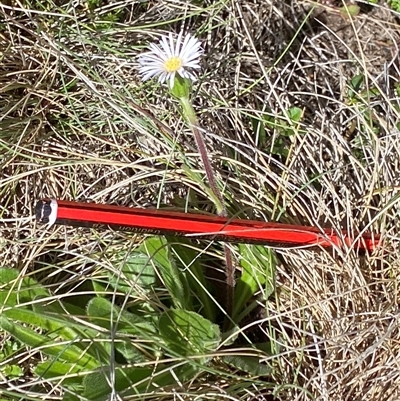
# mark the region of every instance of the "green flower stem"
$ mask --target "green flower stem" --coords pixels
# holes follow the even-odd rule
[[[218,186],[215,174],[210,161],[205,143],[199,126],[197,117],[188,96],[179,96],[178,98],[181,104],[183,113],[189,123],[195,138],[198,150],[200,154],[205,171],[211,190],[215,196],[214,199],[218,215],[227,217],[228,215],[221,192]],[[231,251],[228,245],[224,244],[224,248],[226,267],[227,291],[227,303],[226,308],[229,315],[231,316],[233,308],[234,284],[234,269],[232,255]]]
[[[200,130],[198,126],[198,121],[194,110],[190,102],[188,97],[184,97],[179,99],[183,109],[183,113],[187,119],[190,124],[196,143],[205,171],[211,189],[215,196],[217,212],[219,216],[227,216],[227,211],[223,199],[222,195],[217,183],[214,171],[211,164],[203,137]]]

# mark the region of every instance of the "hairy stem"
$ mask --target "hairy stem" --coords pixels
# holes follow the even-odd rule
[[[184,110],[184,113],[188,119],[192,129],[200,156],[205,170],[206,176],[210,186],[210,188],[214,194],[218,204],[216,204],[218,215],[225,217],[228,216],[221,191],[218,186],[215,173],[211,163],[202,133],[198,125],[198,121],[193,108],[188,98],[180,98],[181,103]],[[232,253],[227,244],[224,244],[224,248],[226,269],[226,278],[227,290],[226,309],[230,317],[232,315],[233,305],[234,287],[235,283],[234,278],[234,270]]]

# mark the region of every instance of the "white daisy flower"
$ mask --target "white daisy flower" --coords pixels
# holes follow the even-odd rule
[[[173,87],[176,72],[183,78],[188,78],[195,82],[196,76],[187,68],[200,69],[199,58],[203,53],[200,41],[189,34],[183,40],[183,32],[180,32],[175,41],[171,33],[168,37],[163,35],[158,45],[153,43],[149,45],[150,51],[139,56],[139,73],[143,81],[156,76],[161,84],[169,79],[170,87]]]

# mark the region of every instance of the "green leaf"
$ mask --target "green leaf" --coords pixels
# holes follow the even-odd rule
[[[157,368],[151,367],[147,368],[135,367],[116,367],[112,373],[115,378],[114,389],[119,392],[120,397],[124,399],[128,399],[130,395],[138,395],[158,390],[162,387],[176,385],[177,380],[183,383],[193,378],[198,371],[196,367],[189,365],[179,366],[175,368],[171,365],[167,366],[159,364]],[[84,392],[79,394],[92,401],[102,401],[109,400],[109,396],[111,392],[110,381],[110,368],[103,367],[101,371],[85,376],[83,382],[85,387]],[[75,398],[70,399],[75,401]]]
[[[108,300],[104,298],[94,298],[87,304],[87,313],[91,322],[110,331],[111,329],[111,316],[114,326],[114,330],[118,333],[129,334],[133,336],[139,336],[143,339],[148,340],[153,340],[156,333],[156,330],[151,317],[142,317],[123,310],[119,307],[113,304]],[[117,339],[114,343],[115,348],[126,358],[127,362],[138,362],[146,360],[143,355],[131,342],[131,338],[126,338],[122,337]],[[108,333],[105,337],[109,337]]]
[[[99,334],[96,330],[89,328],[83,324],[72,322],[66,313],[56,302],[45,306],[35,303],[32,310],[15,306],[15,307],[3,310],[3,316],[7,317],[12,320],[22,322],[28,325],[34,326],[46,331],[46,336],[53,339],[60,338],[66,341],[74,341],[78,338],[94,338]],[[109,350],[105,352],[105,344],[93,342],[88,349],[88,344],[82,344],[79,342],[75,344],[87,352],[90,351],[99,358],[101,354],[108,361]],[[83,312],[79,315],[83,316]]]
[[[190,366],[185,365],[184,369],[173,369],[171,366],[167,368],[165,365],[160,365],[156,370],[154,367],[115,367],[113,374],[115,381],[113,384],[114,389],[119,392],[119,395],[123,398],[136,394],[136,395],[155,391],[161,387],[176,384],[176,378],[183,380],[193,376],[196,371]],[[103,367],[101,371],[90,374],[85,377],[84,382],[85,389],[82,395],[87,399],[93,401],[103,401],[108,400],[111,392],[110,381],[110,368]],[[129,391],[124,392],[125,388]],[[171,371],[175,372],[172,375]]]
[[[15,269],[3,267],[1,267],[0,270],[0,283],[1,287],[0,288],[3,289],[3,285],[7,285],[13,281],[14,281],[18,280],[19,276],[19,272]]]
[[[110,372],[110,368],[103,367],[102,372],[96,372],[85,377],[83,381],[84,385],[84,391],[83,396],[92,401],[98,401],[108,399],[109,394],[111,393],[110,378],[109,380]],[[139,381],[151,377],[151,373],[152,369],[148,368],[123,368],[117,367],[114,371],[115,382],[113,384],[114,389],[119,392]]]
[[[128,363],[135,363],[146,362],[150,359],[149,358],[145,356],[142,352],[131,343],[131,340],[130,340],[122,342],[118,341],[114,342],[114,347],[118,350]]]
[[[269,356],[276,355],[280,352],[281,348],[280,342],[273,340],[275,341],[271,341],[259,343],[252,343],[252,346],[257,349],[262,351]],[[269,332],[270,338],[274,338],[275,333],[275,329],[274,331],[269,330]]]
[[[149,258],[150,263],[159,271],[160,276],[174,303],[175,307],[182,309],[192,309],[188,286],[184,273],[180,271],[172,257],[170,252],[170,248],[167,240],[163,237],[151,237],[144,242],[143,246]]]
[[[272,154],[284,157],[286,157],[289,155],[289,151],[286,147],[286,145],[281,138],[278,137],[274,143],[274,144],[273,148],[271,152]]]
[[[234,322],[238,323],[242,317],[246,304],[255,293],[261,289],[265,300],[271,295],[275,288],[275,276],[276,262],[275,255],[273,250],[263,246],[257,245],[239,244],[240,262],[242,269],[242,273],[235,287],[233,317]]]
[[[353,98],[360,92],[362,87],[364,83],[364,75],[362,74],[360,74],[355,76],[351,79],[349,84],[350,88],[348,91],[348,96],[349,98]]]
[[[189,242],[179,238],[179,242],[174,238],[167,238],[167,240],[170,244],[176,261],[180,264],[183,271],[187,271],[186,277],[189,288],[190,291],[194,293],[196,298],[200,299],[201,305],[200,310],[203,316],[212,321],[215,321],[216,313],[215,303],[212,301],[208,292],[209,288],[209,284],[206,279],[201,264],[198,252],[194,250]]]
[[[108,300],[104,298],[94,298],[87,304],[87,314],[91,322],[92,322],[108,330],[111,330],[110,322],[112,317],[113,324],[117,326],[117,331],[134,335],[151,336],[155,333],[155,328],[150,318],[148,317],[143,317],[135,315],[127,311],[121,310],[121,308],[113,304]]]
[[[93,292],[96,293],[97,296],[104,296],[104,295],[106,292],[106,287],[103,283],[96,280],[97,279],[93,279],[91,280],[93,288]],[[110,277],[109,281],[111,281],[111,277],[112,278],[116,277],[108,271],[110,270],[107,269],[107,273],[109,273],[109,277]]]
[[[219,327],[197,313],[183,310],[171,310],[166,312],[160,317],[159,324],[159,332],[166,345],[173,354],[181,356],[206,355],[211,352],[213,352],[217,349],[221,339],[220,334]],[[205,357],[202,361],[206,362],[209,358]]]
[[[59,336],[71,340],[76,339],[77,336],[77,332],[70,328],[67,322],[63,318],[56,315],[54,316],[47,316],[40,307],[36,306],[34,311],[24,308],[20,308],[16,307],[3,311],[3,315],[14,321],[17,321],[43,329],[48,331],[48,336]]]
[[[185,98],[189,98],[189,97],[191,90],[191,83],[190,79],[180,77],[179,74],[176,74],[173,84],[172,88],[170,88],[170,93],[175,97],[179,99]],[[168,84],[169,86],[169,81]]]
[[[274,138],[271,153],[283,157],[287,157],[289,153],[288,147],[290,147],[291,141],[286,139],[295,135],[305,135],[307,131],[299,128],[299,124],[303,117],[303,109],[296,107],[292,107],[277,116],[269,115],[264,115],[265,126],[276,131],[279,134]]]
[[[12,322],[4,316],[0,316],[0,327],[19,341],[29,346],[36,348],[40,348],[41,352],[47,355],[55,357],[59,360],[77,364],[88,370],[89,369],[94,369],[99,366],[99,361],[89,355],[87,352],[85,354],[78,346],[71,344],[56,344],[53,339],[37,333],[34,331],[28,328]]]
[[[19,365],[11,364],[7,364],[9,365],[1,366],[0,367],[0,371],[9,379],[19,378],[19,377],[23,376],[23,370]]]
[[[18,271],[14,269],[4,268],[0,268],[0,305],[5,306],[14,306],[18,304],[27,303],[32,301],[37,297],[49,297],[50,295],[46,289],[35,280],[30,277],[22,277]]]
[[[342,16],[347,17],[353,17],[359,15],[360,11],[360,7],[358,5],[354,4],[348,4],[340,8],[340,12]]]
[[[252,117],[251,120],[253,132],[256,138],[258,138],[258,144],[257,142],[258,147],[262,147],[265,146],[266,142],[266,132],[264,122],[265,121],[258,118]]]
[[[64,386],[77,385],[81,384],[84,376],[78,376],[78,374],[84,370],[81,366],[74,363],[62,362],[53,359],[37,364],[33,371],[38,377],[47,379],[48,380],[54,379],[53,382]]]
[[[26,310],[22,311],[20,310],[15,314],[16,308],[11,312],[9,317],[12,316],[14,320],[18,320],[41,328],[47,330],[47,336],[55,339],[60,338],[66,341],[73,341],[76,346],[100,361],[108,362],[111,354],[111,343],[108,341],[101,342],[95,341],[91,341],[89,346],[87,342],[75,341],[78,339],[87,339],[91,340],[99,336],[98,330],[90,327],[83,322],[84,318],[84,310],[78,307],[72,306],[65,304],[63,308],[57,303],[53,303],[45,306],[38,304],[33,304],[33,311]],[[82,322],[76,322],[71,320],[71,314],[74,316],[80,316]]]
[[[297,107],[293,107],[287,110],[287,114],[289,118],[292,122],[296,123],[300,122],[303,116],[303,110]]]
[[[232,367],[247,373],[253,376],[269,376],[272,372],[272,367],[260,361],[261,358],[253,356],[230,355],[222,357],[223,361]]]
[[[149,258],[145,253],[136,252],[127,256],[123,252],[111,261],[117,266],[122,265],[121,274],[117,276],[109,271],[108,273],[110,282],[113,287],[124,293],[135,294],[140,290],[142,292],[148,292],[152,290],[157,280],[157,278],[153,266],[149,262]]]

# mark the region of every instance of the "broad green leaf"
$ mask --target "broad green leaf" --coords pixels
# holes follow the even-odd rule
[[[364,76],[363,74],[359,74],[355,76],[350,80],[348,94],[349,98],[353,98],[354,97],[360,92],[362,87],[364,83]]]
[[[115,368],[113,374],[115,378],[114,389],[117,390],[121,398],[129,399],[129,396],[136,396],[153,391],[158,391],[162,388],[168,386],[175,385],[177,380],[183,383],[193,378],[198,372],[198,368],[192,365],[185,364],[184,366],[179,366],[175,368],[171,365],[167,366],[159,364],[157,368],[151,367],[119,367]],[[81,395],[92,401],[104,401],[109,400],[109,396],[111,392],[110,381],[110,368],[102,368],[102,370],[91,374],[84,378],[85,391]]]
[[[343,7],[340,8],[340,12],[343,17],[353,17],[357,16],[360,12],[360,8],[358,5],[354,4],[348,4]]]
[[[0,268],[0,306],[13,306],[18,304],[30,302],[39,296],[44,297],[49,297],[50,295],[48,291],[40,284],[35,280],[30,277],[22,277],[18,271],[14,269],[4,268]]]
[[[223,356],[223,361],[232,367],[236,368],[253,376],[269,376],[272,372],[272,367],[265,363],[261,362],[259,357],[253,356],[230,355],[228,356]]]
[[[155,389],[151,384],[154,373],[154,368],[150,367],[149,368],[127,367],[118,367],[114,370],[113,374],[115,378],[115,382],[113,386],[116,391],[120,392],[125,389],[132,386],[136,383],[143,380],[145,381],[150,391]],[[110,368],[103,367],[102,371],[85,376],[83,381],[84,385],[84,392],[82,395],[88,399],[94,401],[108,400],[111,392],[110,381]],[[170,382],[165,384],[173,384],[172,376]]]
[[[33,304],[33,317],[30,321],[25,320],[26,323],[40,327],[48,330],[47,335],[53,338],[61,338],[64,340],[74,341],[78,338],[91,340],[99,336],[99,331],[83,322],[87,319],[84,312],[81,308],[64,303],[63,308],[59,303],[55,302],[44,306],[40,304]],[[90,343],[78,341],[75,345],[94,357],[104,362],[108,361],[111,353],[111,343],[107,341],[102,342],[94,341]],[[29,318],[30,311],[27,310],[14,315],[15,309],[11,312],[14,320],[24,321],[22,317]],[[72,320],[74,317],[79,317],[81,322]]]
[[[300,122],[303,116],[303,111],[301,108],[295,107],[293,107],[287,110],[287,114],[291,121],[294,122]]]
[[[25,308],[14,307],[3,311],[2,316],[5,316],[14,321],[18,321],[30,325],[46,330],[47,330],[50,337],[61,337],[66,340],[73,340],[77,338],[77,332],[70,327],[67,321],[58,315],[49,316],[44,313],[42,308],[36,307],[33,311]]]
[[[111,331],[111,316],[114,323],[116,332],[121,333],[129,334],[133,336],[139,336],[144,339],[149,340],[153,339],[155,334],[155,329],[151,319],[135,315],[126,311],[121,311],[120,307],[114,305],[108,300],[104,298],[93,298],[88,304],[87,309],[87,313],[91,321],[99,326]],[[117,338],[114,344],[115,348],[126,358],[127,362],[137,362],[146,360],[143,355],[131,342],[130,338],[124,340]]]
[[[117,276],[108,270],[108,272],[110,283],[113,287],[125,293],[133,294],[137,293],[137,289],[140,289],[141,291],[148,292],[152,290],[157,280],[156,274],[152,265],[149,261],[149,258],[146,254],[135,252],[129,255],[123,254],[118,255],[116,259],[113,259],[114,265],[119,268],[122,264],[121,275]]]
[[[211,300],[208,292],[209,284],[205,278],[198,254],[191,246],[189,242],[179,238],[179,242],[174,238],[170,238],[166,237],[171,246],[176,262],[180,264],[183,271],[187,271],[186,276],[190,291],[194,293],[196,298],[200,299],[201,305],[201,312],[203,316],[212,321],[215,321],[216,312],[215,303]]]
[[[6,378],[11,379],[22,377],[24,374],[22,367],[18,365],[13,364],[10,364],[6,365],[0,366],[0,370]]]
[[[180,271],[171,255],[168,242],[164,237],[151,237],[144,242],[143,246],[149,258],[150,263],[158,270],[164,285],[168,291],[173,301],[176,308],[183,309],[192,309],[190,299],[188,287],[184,273]]]
[[[3,316],[0,316],[0,327],[22,343],[26,344],[28,346],[36,348],[40,348],[41,352],[45,354],[66,362],[75,363],[81,366],[87,370],[90,369],[94,369],[99,366],[99,362],[94,358],[90,356],[87,352],[85,354],[78,346],[71,344],[57,344],[53,339],[37,333],[31,329],[15,323]]]
[[[115,348],[118,350],[128,363],[136,363],[145,362],[149,360],[149,358],[145,356],[142,352],[131,343],[131,340],[129,340],[121,342],[118,339],[114,344]]]
[[[132,399],[137,398],[138,394],[142,394],[149,391],[149,389],[156,391],[164,387],[170,388],[171,386],[176,386],[176,382],[186,383],[192,380],[203,369],[195,364],[190,364],[186,363],[182,365],[180,361],[176,367],[170,365],[160,365],[157,369],[153,369],[150,377],[146,380],[133,385],[121,393],[127,399],[131,399],[129,396],[136,395]]]
[[[239,244],[240,262],[242,268],[242,272],[241,276],[238,280],[235,289],[233,315],[233,320],[238,323],[245,308],[246,304],[257,291],[262,291],[265,300],[271,295],[275,288],[275,275],[276,261],[273,249],[258,245]]]
[[[60,338],[65,341],[74,341],[78,338],[94,338],[98,336],[98,331],[88,327],[82,323],[73,323],[57,303],[44,306],[37,304],[33,304],[33,310],[26,308],[14,307],[3,311],[3,316],[7,317],[12,320],[20,322],[46,330],[46,337],[54,339]],[[77,342],[76,346],[89,353],[90,352],[98,358],[102,355],[103,360],[108,360],[110,351],[110,344],[94,342],[89,346],[85,343]]]
[[[188,100],[190,95],[191,89],[191,83],[190,79],[180,77],[180,75],[176,74],[174,80],[172,88],[169,87],[170,93],[175,97],[178,99],[182,100],[182,98],[184,98]],[[188,117],[185,113],[185,117],[188,118]],[[191,121],[190,118],[189,121]]]
[[[159,332],[169,350],[174,354],[182,356],[205,355],[216,350],[221,340],[219,327],[195,312],[174,309],[166,312],[160,317],[159,324]],[[206,356],[205,360],[209,359]]]
[[[74,363],[62,362],[54,360],[47,360],[49,361],[42,362],[36,365],[34,372],[38,377],[48,379],[46,380],[54,379],[54,383],[60,384],[64,386],[73,384],[78,385],[82,383],[83,377],[77,375],[84,370],[81,366]]]
[[[87,304],[87,315],[92,322],[108,330],[111,330],[110,322],[112,317],[113,324],[117,326],[117,331],[127,333],[134,335],[151,336],[155,333],[155,328],[150,317],[148,318],[136,315],[127,311],[122,310],[119,306],[113,304],[108,300],[104,298],[94,298]]]
[[[7,285],[13,281],[14,281],[18,280],[19,276],[19,272],[15,269],[3,267],[1,267],[0,270],[0,288],[3,289],[3,285]]]

